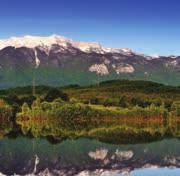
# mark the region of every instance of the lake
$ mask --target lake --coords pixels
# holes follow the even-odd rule
[[[104,143],[94,139],[83,138],[75,139],[69,139],[56,143],[44,138],[30,138],[19,135],[18,137],[5,137],[0,140],[0,172],[5,175],[11,175],[15,174],[20,175],[25,175],[29,174],[34,175],[64,175],[71,176],[75,175],[82,176],[107,176],[111,175],[118,176],[152,176],[156,175],[161,176],[179,176],[180,170],[178,169],[180,165],[180,140],[173,138],[165,139],[149,143],[135,144],[112,144]]]

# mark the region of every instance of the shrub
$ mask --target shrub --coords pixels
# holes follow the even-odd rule
[[[99,103],[99,99],[95,97],[96,98],[91,98],[90,100],[90,104],[98,105]]]
[[[180,116],[180,101],[176,101],[174,102],[173,103],[171,109],[172,114],[178,117]]]
[[[64,101],[69,101],[69,99],[68,95],[60,90],[59,90],[55,88],[54,88],[50,90],[49,90],[44,99],[45,101],[50,102],[51,102],[56,99],[60,98]]]
[[[150,103],[138,97],[133,97],[131,100],[131,104],[135,106],[139,106],[144,108],[145,107],[149,106],[150,104]]]
[[[123,108],[124,108],[128,107],[128,103],[125,96],[121,96],[123,97],[120,97],[119,102],[119,106]]]
[[[32,105],[33,101],[37,100],[36,99],[36,97],[31,95],[29,96],[25,96],[20,99],[21,103],[21,104],[26,103],[30,106]]]
[[[116,106],[117,105],[117,101],[113,100],[115,99],[109,98],[105,100],[103,104],[105,107],[110,106]]]

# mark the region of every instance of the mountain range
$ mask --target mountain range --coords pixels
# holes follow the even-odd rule
[[[2,89],[12,87],[31,85],[33,82],[37,85],[42,85],[61,86],[77,84],[82,85],[87,85],[99,83],[101,81],[116,79],[145,80],[147,80],[165,84],[179,86],[180,84],[180,56],[150,56],[136,52],[127,48],[107,48],[98,43],[88,42],[77,42],[58,35],[53,35],[46,37],[29,36],[19,37],[14,37],[0,41],[0,88]]]

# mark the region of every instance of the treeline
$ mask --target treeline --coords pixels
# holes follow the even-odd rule
[[[87,105],[80,103],[69,101],[64,101],[59,98],[51,102],[43,101],[39,99],[33,102],[32,106],[30,108],[27,103],[23,104],[21,112],[17,114],[16,121],[21,127],[24,134],[27,134],[29,131],[34,136],[41,136],[43,133],[43,136],[53,136],[60,137],[58,136],[68,137],[69,134],[76,136],[80,135],[85,136],[90,134],[92,130],[107,127],[107,131],[109,127],[120,125],[118,126],[129,126],[140,129],[142,128],[149,127],[155,129],[163,127],[164,128],[168,128],[169,118],[178,118],[180,108],[179,104],[173,104],[171,111],[168,111],[163,105],[159,106],[156,106],[153,104],[145,108],[137,106],[130,108],[107,107],[96,105]],[[132,123],[128,123],[129,120]],[[153,123],[154,119],[156,121]]]
[[[160,106],[163,104],[169,110],[174,102],[179,101],[180,101],[180,87],[166,86],[165,85],[147,81],[137,81],[119,80],[115,80],[113,81],[109,81],[103,82],[98,86],[96,85],[88,87],[74,88],[70,88],[62,89],[71,97],[72,97],[85,104],[91,104],[109,106],[115,106],[125,108],[129,108],[135,106],[139,106],[144,108],[150,106],[152,103],[156,106]]]
[[[126,88],[126,91],[139,91],[147,93],[180,93],[180,87],[171,86],[169,85],[165,85],[158,83],[149,81],[137,80],[109,80],[111,81],[107,81],[100,83],[101,88],[102,87],[117,87],[117,85],[120,89],[124,87]]]
[[[118,124],[119,119],[124,118],[122,117],[129,118],[135,118],[139,117],[148,118],[155,117],[160,118],[164,118],[166,115],[166,111],[163,107],[159,108],[152,106],[148,107],[150,108],[145,108],[135,107],[130,110],[126,109],[115,109],[86,105],[78,103],[70,103],[64,102],[60,99],[57,99],[52,102],[41,102],[38,98],[30,108],[27,103],[24,103],[22,107],[22,112],[17,114],[16,122],[20,125],[23,132],[26,135],[29,131],[34,136],[42,136],[40,135],[48,136],[50,135],[58,137],[59,136],[69,136],[65,133],[70,133],[79,134],[83,131],[89,131],[93,129]]]
[[[88,100],[83,100],[82,102],[85,104],[90,104],[88,103],[95,105],[102,105],[106,107],[110,106],[114,106],[124,108],[130,108],[136,106],[138,106],[144,108],[148,107],[153,104],[153,105],[158,106],[164,105],[167,110],[170,110],[172,105],[174,101],[172,100],[161,100],[163,99],[156,97],[158,98],[150,99],[145,98],[135,95],[130,97],[125,95],[122,96],[113,98],[103,98],[95,97],[91,98]]]
[[[153,136],[154,140],[157,134],[162,137],[164,135],[168,133],[178,136],[178,127],[180,116],[180,87],[163,86],[165,85],[150,82],[140,81],[130,81],[124,80],[122,81],[110,81],[102,83],[98,86],[83,87],[75,86],[69,86],[61,88],[54,88],[43,86],[38,86],[36,89],[36,96],[32,95],[31,87],[19,88],[0,91],[0,120],[4,122],[0,126],[0,133],[3,135],[7,134],[15,127],[20,129],[25,134],[29,134],[35,137],[42,136],[51,136],[61,138],[72,136],[75,137],[82,136],[97,137],[103,140],[111,133],[123,136],[118,133],[124,134],[121,131],[117,132],[119,128],[124,129],[135,134],[134,135],[138,140],[138,133],[142,138],[148,135]],[[143,130],[146,135],[143,136]]]

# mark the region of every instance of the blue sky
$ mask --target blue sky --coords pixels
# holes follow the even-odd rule
[[[83,41],[94,41],[99,42],[108,47],[131,48],[139,52],[154,55],[154,54],[167,55],[173,54],[176,55],[180,55],[180,0],[1,0],[0,5],[0,38],[7,38],[12,36],[33,35],[38,35],[45,36],[53,34],[57,34],[65,36],[74,40]]]

